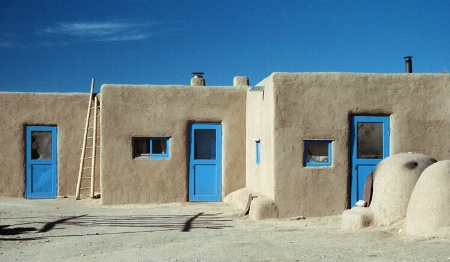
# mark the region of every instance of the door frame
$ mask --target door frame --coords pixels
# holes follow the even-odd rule
[[[58,192],[58,160],[57,143],[58,131],[56,126],[43,126],[33,125],[31,126],[26,126],[25,139],[25,198],[29,199],[50,198],[57,198]],[[32,145],[31,141],[31,133],[34,131],[48,131],[52,132],[52,158],[47,160],[36,160],[32,159],[31,154],[31,149]],[[31,189],[32,183],[32,165],[52,165],[51,192],[39,192],[33,193]]]
[[[350,186],[349,199],[350,203],[350,207],[356,203],[358,196],[359,191],[358,188],[364,188],[364,185],[367,178],[367,175],[361,179],[358,176],[357,168],[358,170],[358,165],[365,165],[374,167],[385,158],[389,156],[390,152],[390,116],[386,115],[352,115],[350,119]],[[357,158],[357,126],[359,122],[370,123],[383,123],[383,155],[381,159],[361,159]]]
[[[222,199],[222,135],[222,125],[220,122],[210,123],[201,123],[195,122],[189,124],[189,147],[188,152],[189,156],[188,189],[188,201],[197,202],[220,202]],[[216,160],[204,160],[194,159],[194,131],[199,129],[214,129],[216,132]],[[206,165],[216,163],[217,178],[217,184],[215,189],[217,193],[215,196],[209,195],[195,195],[195,166],[204,164]]]

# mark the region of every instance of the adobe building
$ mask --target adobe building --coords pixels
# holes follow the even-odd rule
[[[340,73],[274,73],[247,92],[246,167],[246,187],[252,192],[262,194],[273,200],[278,210],[278,217],[288,217],[300,215],[311,216],[322,216],[341,213],[362,198],[364,184],[367,176],[380,161],[390,155],[405,152],[418,152],[432,156],[438,160],[450,159],[449,129],[450,125],[450,74],[362,74]]]
[[[1,164],[0,173],[0,195],[12,197],[24,197],[28,188],[28,198],[52,197],[73,195],[77,182],[77,175],[82,145],[83,131],[89,94],[22,93],[0,92],[0,120],[0,141],[1,145],[0,160]],[[33,153],[38,151],[31,148],[38,146],[40,141],[49,152],[43,152],[43,159]],[[34,170],[37,174],[44,173],[45,175],[32,177]],[[41,134],[50,136],[42,137]],[[39,160],[39,164],[34,162]]]
[[[221,87],[208,87],[202,75],[196,75],[189,86],[121,85],[103,84],[100,94],[100,181],[97,185],[103,204],[154,203],[185,201],[223,201],[226,196],[244,190],[272,204],[273,212],[272,217],[321,216],[340,214],[361,198],[365,180],[376,164],[389,155],[404,152],[419,152],[441,160],[450,158],[450,74],[366,74],[344,73],[273,73],[255,86],[248,86],[248,78],[236,77],[233,86]],[[1,119],[0,141],[2,145],[0,177],[0,195],[4,196],[33,198],[67,196],[75,194],[89,94],[0,93]]]
[[[102,203],[107,204],[175,202],[180,201],[221,201],[222,197],[245,186],[245,138],[246,86],[223,87],[190,86],[112,85],[106,84],[101,87],[101,179]]]

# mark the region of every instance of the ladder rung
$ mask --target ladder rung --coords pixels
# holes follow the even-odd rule
[[[88,169],[92,169],[92,167],[84,167],[83,170]]]
[[[82,177],[82,179],[91,179],[91,177]]]
[[[92,187],[83,187],[85,188],[80,188],[80,190],[89,189]]]

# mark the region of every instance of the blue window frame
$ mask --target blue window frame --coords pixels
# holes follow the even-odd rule
[[[332,160],[332,140],[304,140],[304,166],[309,167],[331,166]]]
[[[256,165],[260,165],[260,141],[258,140],[254,142],[256,142]]]
[[[170,156],[170,137],[133,137],[132,141],[133,145],[133,159],[168,159]]]

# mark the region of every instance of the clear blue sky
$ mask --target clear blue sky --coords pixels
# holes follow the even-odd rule
[[[247,75],[250,79],[250,84],[255,85],[273,72],[355,72],[400,73],[405,72],[403,56],[412,55],[414,73],[439,73],[444,69],[450,72],[450,0],[410,0],[406,1],[384,0],[379,1],[347,0],[284,1],[254,0],[245,1],[223,0],[194,1],[186,0],[122,0],[87,1],[77,0],[0,0],[0,91],[41,92],[89,92],[91,78],[96,78],[96,92],[102,83],[145,84],[174,84],[189,85],[192,71],[204,71],[207,85],[232,85],[233,76]]]

